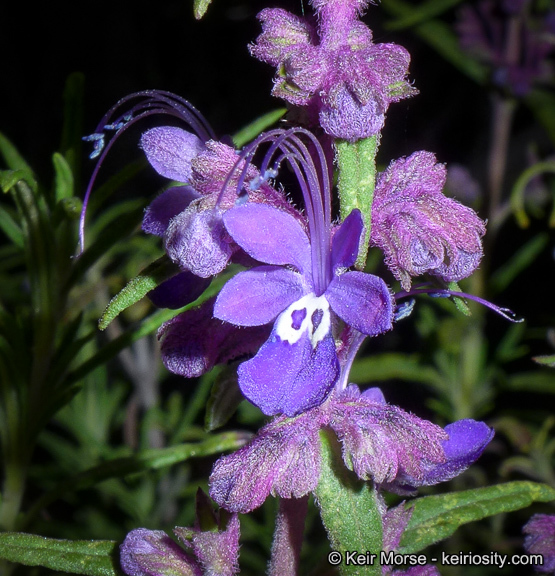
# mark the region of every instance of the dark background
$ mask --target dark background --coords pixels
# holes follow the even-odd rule
[[[267,5],[280,6],[301,15],[303,7],[301,0],[280,0],[272,3],[260,0],[214,0],[203,20],[194,20],[192,0],[128,1],[100,2],[71,3],[56,1],[32,6],[25,2],[6,2],[0,8],[2,59],[0,78],[0,129],[18,148],[43,181],[48,182],[52,173],[51,156],[59,147],[62,119],[64,82],[72,72],[83,72],[85,79],[83,134],[93,133],[101,117],[117,100],[132,92],[154,88],[174,92],[187,99],[203,113],[218,135],[231,134],[261,114],[281,106],[282,102],[270,95],[274,70],[249,55],[247,47],[261,31],[255,14]],[[420,149],[433,151],[441,162],[467,165],[478,182],[484,185],[490,120],[490,94],[455,69],[409,31],[388,32],[384,25],[389,18],[385,9],[371,4],[364,19],[373,30],[375,42],[397,42],[408,49],[412,57],[410,77],[421,94],[390,106],[378,160],[383,167],[393,159]],[[512,182],[526,165],[526,148],[530,142],[539,142],[539,155],[553,149],[543,132],[534,126],[533,116],[525,106],[520,106],[515,119],[512,156],[508,164],[507,182]],[[543,323],[545,316],[547,294],[550,290],[547,280],[540,282],[541,289],[526,276],[521,276],[510,295],[501,303],[529,316],[531,312]],[[502,263],[535,232],[534,226],[545,230],[545,221],[539,221],[528,231],[516,231],[512,222],[498,240],[492,259]],[[551,249],[543,254],[535,272],[545,278],[553,277],[552,235]],[[88,146],[83,152],[85,183],[88,169]],[[454,20],[457,12],[452,10],[444,18]],[[311,9],[305,0],[306,12]]]

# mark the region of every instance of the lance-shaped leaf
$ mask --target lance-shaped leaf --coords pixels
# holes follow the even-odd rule
[[[31,534],[7,532],[0,535],[0,558],[29,566],[40,566],[63,572],[88,576],[122,576],[118,563],[117,541],[82,541],[58,540]]]
[[[136,277],[129,281],[125,287],[115,296],[113,297],[99,321],[99,328],[103,330],[123,311],[143,298],[149,292],[157,287],[160,283],[174,275],[177,270],[176,266],[171,262],[167,256],[163,256],[151,264],[146,268]]]
[[[555,490],[547,485],[526,481],[516,481],[488,487],[419,498],[410,503],[413,512],[406,530],[403,535],[398,553],[403,554],[416,553],[431,545],[452,535],[461,525],[504,512],[509,512],[530,506],[534,502],[549,502],[555,500]]]

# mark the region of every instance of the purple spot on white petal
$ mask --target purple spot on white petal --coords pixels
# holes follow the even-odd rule
[[[318,309],[313,312],[311,316],[311,320],[313,327],[313,332],[316,332],[322,321],[324,314],[323,310],[319,309]]]
[[[307,312],[306,308],[304,308],[300,310],[294,310],[291,314],[292,322],[291,327],[295,330],[300,330],[302,323],[307,316]]]

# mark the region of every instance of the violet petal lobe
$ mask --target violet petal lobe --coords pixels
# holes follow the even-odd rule
[[[214,317],[238,326],[256,326],[266,324],[275,320],[277,316],[291,304],[303,296],[304,292],[301,276],[294,272],[277,266],[260,266],[238,274],[226,283],[218,295],[214,308]]]
[[[333,403],[332,426],[342,444],[344,462],[352,470],[362,479],[371,479],[380,484],[393,482],[399,477],[423,478],[431,466],[446,461],[441,442],[448,436],[439,426],[408,413],[396,406],[374,402],[369,398],[361,395],[355,400],[351,389],[344,399],[340,398]]]
[[[320,475],[319,429],[320,424],[313,414],[303,414],[293,420],[282,417],[275,419],[261,429],[250,443],[236,452],[220,458],[214,466],[209,482],[211,497],[222,507],[232,512],[247,513],[260,506],[270,494],[284,498],[299,498],[314,490]]]
[[[190,186],[181,186],[169,188],[152,201],[150,205],[146,208],[142,226],[143,231],[147,233],[159,236],[163,236],[168,226],[171,219],[176,216],[188,207],[190,203],[201,196]]]
[[[219,530],[210,530],[202,531],[198,529],[175,528],[174,533],[186,546],[191,548],[197,560],[202,567],[202,576],[233,576],[239,572],[238,560],[239,548],[240,527],[239,520],[236,514],[228,515],[225,511],[219,510],[220,518],[225,515],[226,519],[225,525],[221,525]]]
[[[305,330],[298,340],[292,343],[282,340],[277,333],[279,328],[274,328],[269,339],[260,349],[255,357],[239,366],[238,371],[240,389],[247,398],[267,415],[283,414],[293,416],[321,404],[332,390],[339,375],[339,364],[336,353],[334,339],[329,332],[313,346],[311,339]]]
[[[335,313],[351,326],[366,335],[373,336],[386,332],[392,328],[394,304],[393,299],[384,281],[376,276],[360,272],[353,271],[334,277],[325,294],[327,300]]]
[[[442,443],[446,458],[445,462],[432,466],[420,483],[413,485],[431,485],[454,478],[465,470],[478,459],[495,434],[494,430],[482,422],[469,419],[462,419],[446,426],[445,431],[450,437]]]
[[[129,533],[120,547],[120,561],[123,571],[129,576],[202,576],[201,568],[194,559],[183,550],[163,531],[155,531],[139,528]]]
[[[233,326],[213,317],[213,307],[214,299],[208,301],[198,308],[182,313],[161,326],[158,333],[158,338],[162,341],[161,350],[163,363],[170,372],[190,378],[202,375],[217,364],[226,362],[245,355],[254,353],[267,338],[270,330],[265,326],[260,327],[240,328]]]
[[[207,278],[221,272],[226,266],[234,250],[233,244],[226,231],[223,224],[221,211],[217,209],[197,211],[196,207],[190,206],[171,220],[165,235],[165,245],[166,251],[171,260],[183,269],[188,270],[201,277]]]
[[[541,554],[543,557],[543,566],[535,565],[535,571],[543,573],[555,573],[555,515],[539,514],[535,514],[522,529],[526,535],[524,547],[529,554]]]
[[[225,212],[223,219],[229,233],[236,243],[255,259],[268,264],[281,265],[293,265],[302,273],[309,273],[311,260],[310,245],[308,238],[298,221],[291,215],[283,211],[264,204],[248,203],[244,205],[232,208]]]
[[[210,284],[211,278],[202,278],[187,271],[180,273],[165,281],[147,294],[149,298],[155,306],[160,308],[177,309],[195,301],[206,289]]]
[[[359,210],[355,209],[348,215],[334,234],[332,242],[332,266],[334,271],[339,268],[350,268],[355,262],[358,254],[360,241],[364,226],[361,214]]]
[[[197,136],[177,127],[155,127],[144,133],[141,138],[141,145],[150,163],[159,174],[167,178],[181,182],[188,183],[191,177],[191,160],[204,150],[205,146]]]

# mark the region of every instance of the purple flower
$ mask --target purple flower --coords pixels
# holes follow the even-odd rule
[[[196,136],[176,127],[157,127],[142,134],[141,144],[150,163],[161,176],[190,185],[169,188],[153,201],[146,211],[143,223],[143,231],[164,237],[166,253],[180,268],[204,279],[210,278],[224,269],[231,258],[239,249],[225,230],[222,219],[223,212],[235,204],[237,197],[237,179],[227,178],[240,160],[235,150],[225,144],[211,140],[204,143]],[[249,197],[249,202],[262,202],[277,206],[289,211],[290,205],[280,192],[273,189],[267,182],[263,182],[259,189],[253,190]],[[258,176],[257,170],[252,165],[245,177],[251,180]]]
[[[457,28],[462,49],[491,67],[492,71],[492,80],[495,85],[509,90],[517,97],[527,96],[536,81],[549,81],[553,75],[553,68],[547,57],[553,52],[553,43],[549,38],[554,32],[553,12],[545,15],[543,20],[526,13],[523,9],[529,0],[507,0],[503,1],[483,0],[474,6],[466,5],[461,8]]]
[[[233,512],[247,513],[261,505],[270,494],[284,498],[299,498],[314,490],[319,480],[320,468],[320,449],[319,430],[330,427],[341,441],[343,459],[346,466],[364,480],[371,480],[387,489],[406,493],[408,478],[412,487],[434,484],[457,476],[475,461],[494,435],[485,424],[471,420],[462,420],[443,430],[439,427],[386,403],[375,389],[361,394],[356,386],[352,385],[342,392],[336,392],[322,405],[293,418],[278,417],[261,429],[250,443],[236,452],[217,461],[210,477],[210,494],[219,505]]]
[[[389,104],[413,95],[417,92],[406,80],[410,57],[406,50],[396,44],[373,44],[372,32],[358,19],[368,3],[368,0],[335,0],[327,1],[311,0],[318,22],[317,29],[310,20],[295,16],[282,9],[264,9],[258,15],[263,31],[251,49],[251,55],[278,68],[272,93],[297,106],[308,107],[308,116],[318,116],[319,123],[328,134],[334,137],[353,141],[375,135],[382,129]]]
[[[206,495],[199,489],[196,500],[196,519],[194,528],[175,527],[174,533],[183,548],[174,541],[163,531],[155,531],[139,528],[129,533],[120,547],[120,560],[123,571],[130,576],[232,576],[239,571],[238,558],[240,527],[238,517],[223,510],[215,512]]]
[[[130,576],[172,576],[176,575],[191,576],[202,576],[202,572],[196,560],[175,543],[165,532],[158,530],[154,531],[141,528],[129,532],[120,548],[120,561],[123,571]]]
[[[460,280],[470,275],[477,268],[482,256],[481,238],[485,232],[485,224],[473,210],[445,196],[442,192],[446,177],[445,166],[436,163],[436,157],[431,153],[421,151],[395,161],[379,176],[376,186],[372,214],[371,243],[381,248],[385,255],[387,265],[404,290],[410,290],[412,276],[431,274],[449,282]]]
[[[555,574],[555,515],[535,514],[524,527],[523,531],[526,535],[524,546],[527,552],[531,554],[539,554],[543,556],[543,564],[535,566],[536,571],[543,573],[548,573]]]
[[[302,162],[307,175],[306,182],[299,176],[308,209],[308,236],[298,219],[272,206],[250,203],[227,210],[223,218],[227,230],[233,240],[252,258],[266,264],[238,274],[223,287],[214,304],[214,316],[236,326],[251,327],[275,323],[271,335],[254,358],[241,364],[238,369],[239,385],[244,395],[267,415],[282,414],[293,416],[322,403],[336,384],[340,373],[334,331],[340,320],[352,328],[368,336],[380,334],[392,328],[394,301],[384,281],[373,275],[347,270],[355,262],[363,227],[360,211],[355,210],[334,230],[331,223],[331,197],[327,166],[323,164],[318,172],[309,157],[304,156]],[[284,140],[284,146],[292,146],[294,141],[294,137]],[[303,157],[304,151],[299,147],[298,155]]]

